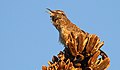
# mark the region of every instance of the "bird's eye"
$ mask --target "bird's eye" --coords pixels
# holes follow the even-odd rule
[[[61,14],[59,14],[58,13],[57,18],[61,18]]]

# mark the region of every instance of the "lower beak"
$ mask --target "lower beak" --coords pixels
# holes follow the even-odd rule
[[[54,14],[54,13],[51,9],[47,8],[45,8],[49,11],[47,11],[52,17]]]

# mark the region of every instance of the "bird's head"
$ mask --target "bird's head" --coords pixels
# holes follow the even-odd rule
[[[60,10],[52,10],[48,8],[47,7],[48,13],[49,13],[51,18],[53,22],[57,22],[55,21],[61,19],[66,18],[66,16],[64,12]]]

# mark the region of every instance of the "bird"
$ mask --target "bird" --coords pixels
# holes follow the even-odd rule
[[[55,27],[59,32],[59,40],[66,48],[68,45],[68,43],[74,39],[77,40],[78,36],[81,34],[86,34],[86,32],[81,29],[70,21],[64,12],[65,11],[59,10],[52,10],[48,8],[47,8],[49,15],[50,13],[50,17],[52,21],[52,22]]]

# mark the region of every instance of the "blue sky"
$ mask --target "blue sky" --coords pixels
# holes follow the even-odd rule
[[[52,24],[50,20],[49,15],[45,12],[47,7],[48,8],[55,10],[56,9],[64,10],[70,20],[82,29],[89,33],[96,34],[100,37],[101,41],[105,41],[105,45],[102,47],[102,51],[103,50],[107,53],[111,60],[111,64],[108,70],[118,70],[118,68],[120,64],[119,60],[120,58],[120,45],[119,47],[120,41],[120,13],[120,0],[76,0],[71,1],[65,0],[66,1],[60,0],[1,0],[0,3],[0,70],[41,70],[41,66],[43,65],[47,65],[48,60],[51,60],[52,56],[57,54],[61,50],[63,50],[63,46],[58,42],[58,32]]]

